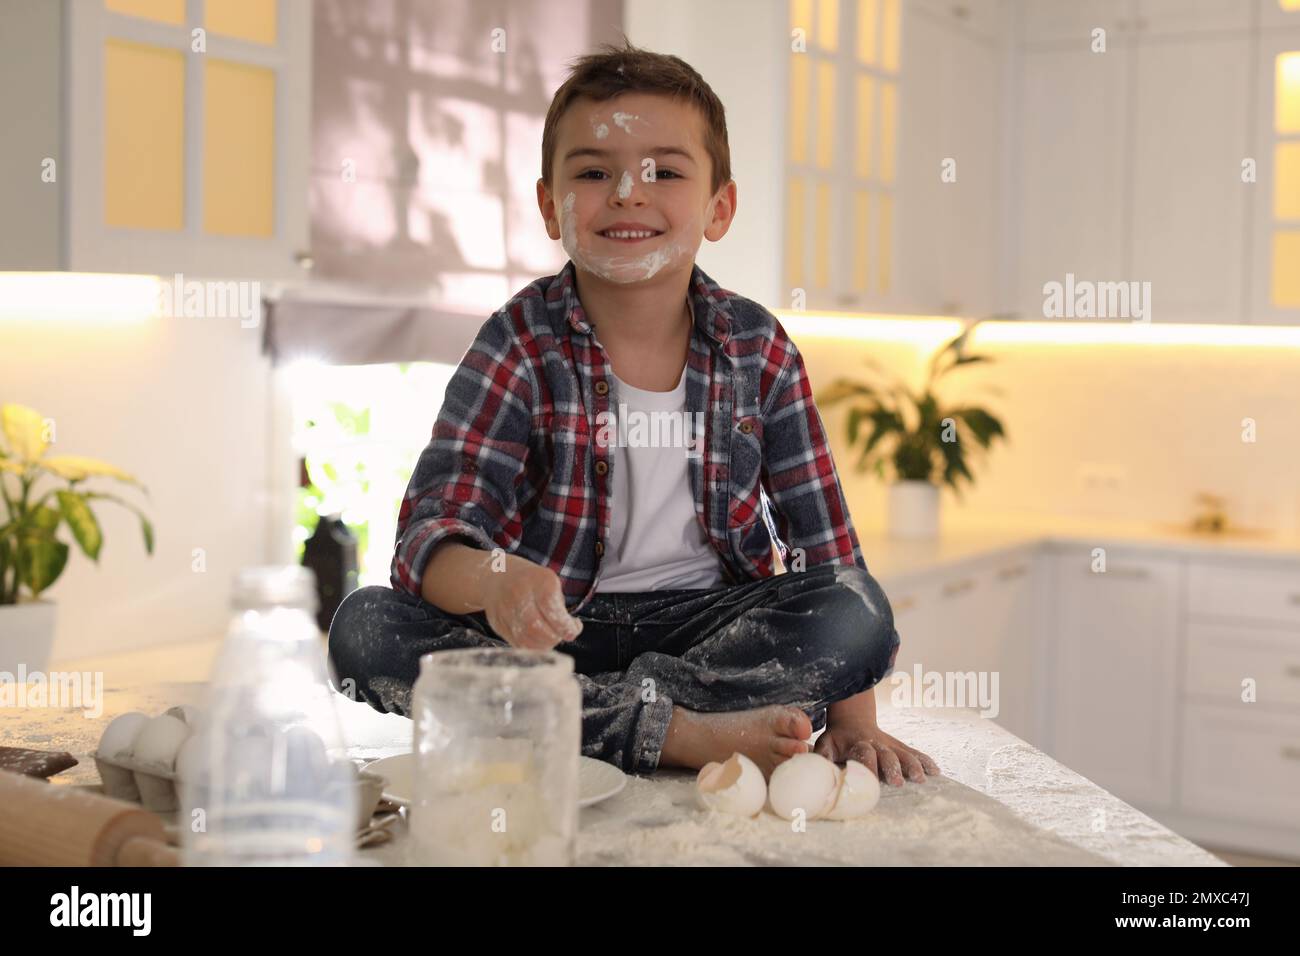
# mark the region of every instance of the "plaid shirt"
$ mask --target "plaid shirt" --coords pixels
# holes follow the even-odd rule
[[[571,260],[557,275],[540,278],[523,289],[485,322],[452,376],[429,443],[418,460],[400,510],[391,576],[393,586],[420,597],[422,576],[434,546],[451,535],[488,550],[498,547],[551,569],[559,576],[570,613],[578,610],[595,595],[606,541],[610,535],[615,445],[605,442],[618,401],[609,362],[578,299]],[[787,565],[793,549],[803,549],[805,568],[829,562],[866,568],[800,354],[776,318],[758,303],[722,289],[695,265],[688,288],[694,315],[686,373],[686,411],[704,413],[703,453],[688,455],[688,471],[697,517],[718,557],[724,582],[734,584],[775,575],[773,541]]]

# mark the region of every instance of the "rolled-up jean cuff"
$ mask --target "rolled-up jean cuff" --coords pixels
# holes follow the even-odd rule
[[[639,715],[634,735],[633,747],[634,753],[633,765],[630,769],[633,773],[650,774],[657,769],[672,716],[673,706],[671,699],[665,696],[657,696],[655,700],[644,704]]]

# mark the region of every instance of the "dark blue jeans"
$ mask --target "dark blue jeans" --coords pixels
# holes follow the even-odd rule
[[[650,773],[656,770],[674,705],[700,712],[738,711],[777,704],[797,705],[811,717],[815,730],[824,725],[827,705],[871,688],[891,672],[900,642],[888,601],[873,576],[856,566],[824,565],[742,584],[695,589],[599,593],[576,614],[584,628],[574,641],[557,644],[555,651],[572,655],[583,698],[582,754],[613,763],[628,772]],[[398,590],[371,586],[350,593],[334,616],[329,635],[329,653],[339,687],[352,680],[356,697],[378,710],[409,716],[411,692],[423,654],[456,648],[508,646],[490,627],[483,612],[458,616]]]

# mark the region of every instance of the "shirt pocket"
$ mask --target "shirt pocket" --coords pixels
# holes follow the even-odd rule
[[[728,513],[728,529],[742,536],[762,519],[761,479],[763,464],[762,420],[757,416],[738,417],[732,427],[730,460],[729,464],[730,498]]]

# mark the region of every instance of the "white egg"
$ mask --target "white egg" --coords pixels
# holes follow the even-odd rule
[[[184,742],[177,753],[174,768],[177,779],[181,781],[187,781],[195,778],[199,760],[201,756],[199,749],[202,739],[199,733],[191,733]]]
[[[770,779],[768,790],[769,803],[774,813],[786,819],[794,819],[797,811],[802,810],[806,819],[811,820],[823,816],[833,806],[840,784],[839,771],[835,764],[819,754],[810,752],[793,756],[777,766]]]
[[[149,721],[148,715],[138,712],[129,712],[121,715],[111,721],[101,737],[97,751],[98,755],[107,759],[129,759],[136,738]]]
[[[166,713],[149,720],[136,739],[132,755],[135,762],[139,766],[171,772],[174,768],[177,753],[189,734],[189,728],[183,721]]]
[[[753,817],[761,811],[767,799],[767,786],[761,770],[749,757],[737,752],[723,763],[712,762],[705,765],[697,775],[697,799],[701,808],[748,817]]]
[[[833,806],[825,815],[826,819],[843,820],[857,817],[867,814],[876,807],[880,797],[880,786],[878,776],[858,761],[849,760],[840,774],[841,784]]]

